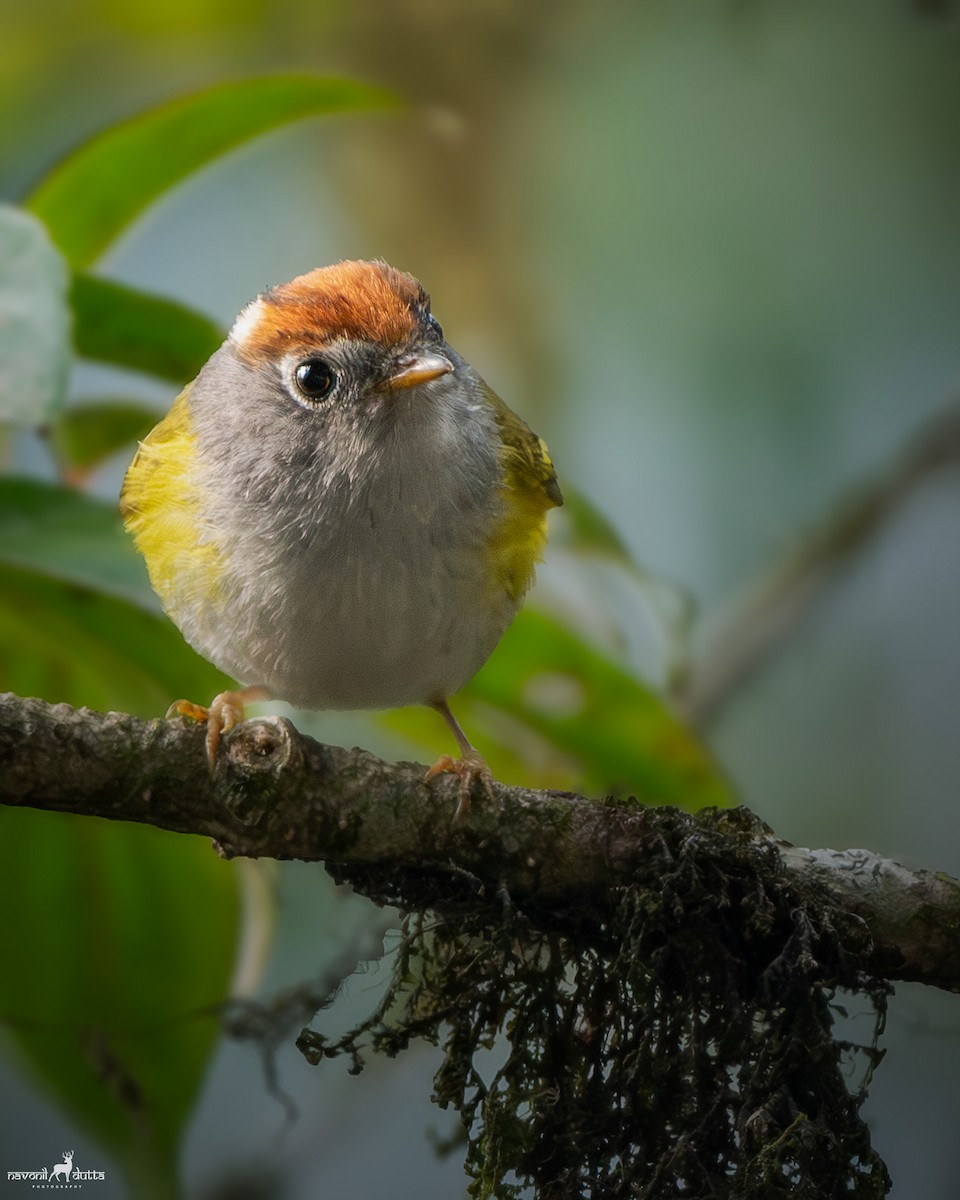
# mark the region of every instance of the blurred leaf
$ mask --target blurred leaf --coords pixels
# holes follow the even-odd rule
[[[158,421],[159,415],[155,409],[133,401],[111,402],[86,402],[64,411],[50,429],[50,439],[62,465],[75,476],[82,475],[96,467],[115,452],[125,447],[131,447],[145,436]]]
[[[188,175],[225,152],[258,135],[286,123],[309,116],[386,107],[397,103],[387,91],[348,80],[289,75],[227,83],[174,100],[122,123],[93,138],[52,170],[27,200],[28,207],[47,224],[56,243],[75,267],[91,263],[147,205]]]
[[[185,695],[203,703],[225,687],[225,677],[193,652],[170,622],[119,599],[33,571],[7,566],[5,547],[0,554],[0,687],[20,694],[85,705],[102,711],[121,710],[145,717],[162,715],[173,700]]]
[[[173,1195],[177,1141],[204,1075],[219,1029],[210,1008],[226,996],[238,939],[239,918],[236,874],[200,839],[189,839],[147,828],[23,810],[0,811],[0,907],[17,918],[0,923],[0,1006],[13,1036],[45,1085],[81,1125],[123,1163],[136,1196]],[[222,677],[192,652],[169,622],[116,598],[4,562],[0,566],[0,681],[4,688],[53,700],[155,716],[182,693],[206,699],[222,686]],[[76,522],[84,545],[105,563],[115,543],[109,537],[96,549],[95,523],[77,495],[83,517]],[[45,504],[33,502],[34,528],[45,529],[58,511],[66,518],[62,492]],[[34,556],[52,570],[59,555],[56,547],[46,546]],[[6,512],[0,559],[8,560],[10,517]],[[71,554],[64,554],[66,575],[78,575]]]
[[[128,1190],[139,1196],[177,1194],[171,1186],[150,1188],[143,1176],[155,1174],[168,1181],[175,1177],[178,1139],[197,1097],[219,1031],[216,1008],[228,991],[237,938],[238,902],[235,875],[201,839],[188,839],[146,828],[12,808],[0,814],[0,903],[5,913],[18,915],[0,928],[0,1004],[9,1032],[41,1081],[83,1130],[105,1147],[141,1185]]]
[[[579,551],[606,555],[631,569],[637,566],[629,548],[614,524],[585,494],[565,480],[564,485],[564,504],[560,514],[564,517],[561,535],[567,547]]]
[[[544,613],[528,608],[521,612],[484,668],[457,697],[452,707],[468,732],[479,726],[485,731],[480,747],[499,775],[507,765],[511,782],[573,786],[589,793],[634,793],[643,803],[676,805],[687,810],[736,802],[728,783],[694,735],[665,706],[657,696],[578,635]],[[385,725],[437,750],[443,735],[436,717],[425,710],[404,709],[382,715]],[[541,765],[517,778],[518,748],[522,751],[530,730],[549,747]],[[511,720],[498,732],[496,714],[506,714]],[[558,762],[564,774],[560,779],[554,773]]]
[[[66,388],[70,355],[70,315],[67,299],[67,267],[42,224],[31,214],[0,204],[0,420],[28,427],[42,424],[61,408]]]
[[[669,687],[682,677],[689,663],[695,606],[689,594],[682,588],[638,563],[613,522],[583,492],[564,481],[565,504],[558,514],[552,532],[553,545],[580,555],[604,559],[624,569],[638,587],[642,606],[653,619],[661,642],[664,662],[663,675]]]
[[[115,708],[149,717],[166,711],[171,701],[185,695],[204,700],[225,687],[227,678],[194,652],[168,620],[161,617],[140,556],[136,553],[115,509],[72,489],[28,479],[0,478],[0,565],[7,590],[5,625],[0,630],[0,686],[24,695],[37,695],[103,709]]]
[[[143,608],[156,611],[159,605],[149,585],[143,561],[136,552],[131,538],[124,532],[117,509],[73,489],[51,485],[28,478],[0,477],[0,563],[34,570],[66,582],[84,585],[94,590],[104,589],[114,596],[131,600]],[[163,623],[172,633],[173,627]]]
[[[79,271],[74,274],[71,297],[74,313],[74,342],[77,353],[86,358],[146,372],[182,385],[194,377],[223,340],[226,334],[213,320],[176,302]]]

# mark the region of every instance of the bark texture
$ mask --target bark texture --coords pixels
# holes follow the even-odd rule
[[[960,992],[960,881],[936,871],[913,871],[865,850],[809,850],[784,843],[747,810],[710,810],[691,815],[674,809],[642,807],[630,800],[595,800],[574,794],[495,785],[496,805],[480,797],[465,818],[453,825],[459,785],[451,778],[424,785],[422,765],[386,762],[364,751],[324,745],[302,736],[284,717],[247,720],[227,736],[213,775],[206,768],[203,728],[180,720],[141,720],[125,714],[95,712],[5,695],[0,696],[0,801],[6,804],[145,823],[177,832],[211,837],[221,855],[324,861],[333,873],[373,899],[414,907],[436,903],[451,888],[462,904],[465,893],[536,910],[560,927],[589,913],[602,922],[615,898],[631,885],[655,886],[665,850],[679,857],[698,839],[722,876],[727,847],[732,861],[753,845],[797,894],[828,904],[852,918],[853,952],[860,969],[888,980],[914,980]]]

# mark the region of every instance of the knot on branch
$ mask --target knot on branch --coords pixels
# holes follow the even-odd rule
[[[292,775],[301,773],[305,765],[300,735],[290,721],[281,716],[268,716],[248,720],[238,725],[225,736],[222,750],[215,761],[214,777],[224,804],[233,816],[245,827],[257,827],[268,812],[276,808],[290,792]]]

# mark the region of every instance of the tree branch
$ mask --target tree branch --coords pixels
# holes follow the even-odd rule
[[[931,418],[883,471],[840,502],[803,536],[793,550],[749,588],[721,627],[714,632],[704,653],[693,663],[688,678],[682,682],[675,700],[680,713],[690,722],[702,728],[714,720],[724,705],[788,642],[789,636],[814,610],[838,575],[861,555],[887,527],[893,515],[939,470],[960,465],[960,403],[954,403]]]
[[[425,787],[421,765],[387,763],[366,752],[323,745],[300,735],[286,718],[270,717],[247,721],[227,736],[213,777],[206,768],[203,728],[177,720],[142,720],[123,714],[106,714],[0,695],[0,803],[150,824],[173,831],[212,837],[221,855],[321,861],[377,902],[396,899],[413,907],[441,883],[489,900],[499,896],[546,915],[557,925],[592,914],[601,921],[618,891],[629,885],[657,886],[650,869],[650,846],[681,848],[709,833],[718,872],[748,844],[773,859],[777,873],[799,897],[814,896],[847,913],[866,934],[856,952],[860,969],[890,980],[915,980],[960,992],[960,882],[939,872],[913,871],[864,850],[806,850],[784,843],[746,810],[708,810],[695,815],[628,802],[596,801],[575,794],[495,785],[496,805],[478,800],[466,818],[453,826],[458,784],[449,778]]]

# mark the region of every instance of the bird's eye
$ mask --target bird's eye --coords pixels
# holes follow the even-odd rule
[[[295,371],[295,379],[298,387],[304,396],[312,400],[322,399],[330,393],[336,383],[336,375],[327,362],[321,358],[311,358],[299,364]]]
[[[443,331],[438,319],[431,313],[427,313],[427,320],[428,323],[439,338],[443,339]]]

